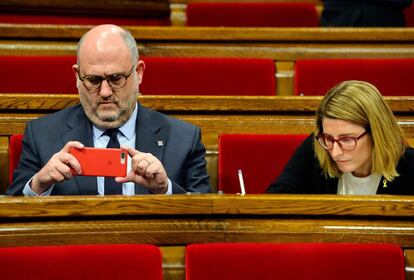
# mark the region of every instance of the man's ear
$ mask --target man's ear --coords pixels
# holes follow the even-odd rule
[[[77,64],[75,64],[72,66],[72,70],[75,75],[76,78],[78,74],[78,70],[79,68]]]
[[[144,61],[140,60],[139,59],[136,66],[137,78],[138,84],[141,84],[143,76],[144,71],[145,69],[145,65]]]

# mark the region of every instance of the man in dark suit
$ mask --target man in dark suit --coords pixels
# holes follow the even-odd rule
[[[144,62],[139,59],[135,40],[129,32],[115,25],[100,25],[87,32],[80,40],[77,52],[78,62],[73,66],[81,104],[29,122],[26,127],[21,158],[15,173],[13,182],[6,192],[11,195],[69,195],[122,194],[126,195],[143,194],[166,194],[192,192],[206,193],[210,191],[205,159],[205,149],[201,141],[201,133],[199,128],[188,123],[171,118],[147,108],[136,102],[145,67]],[[70,148],[81,149],[88,147],[127,147],[130,160],[127,175],[123,177],[92,177],[82,176],[82,168],[77,159],[69,152]]]
[[[330,27],[405,27],[405,22],[403,10],[411,4],[412,0],[333,0],[322,0],[324,5],[321,17],[321,26]]]

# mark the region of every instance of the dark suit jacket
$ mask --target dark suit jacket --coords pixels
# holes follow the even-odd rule
[[[328,179],[322,174],[322,170],[315,156],[313,146],[314,138],[312,133],[298,148],[287,164],[284,170],[278,178],[269,187],[267,193],[283,193],[306,194],[337,194],[338,178],[332,178]],[[384,187],[383,182],[384,178],[381,178],[377,193],[378,194],[414,195],[414,149],[407,147],[404,154],[400,159],[397,166],[397,171],[400,175],[391,182],[387,182],[386,187]]]
[[[205,158],[205,149],[201,141],[201,133],[199,128],[188,123],[171,118],[158,112],[153,111],[138,104],[138,110],[136,128],[136,149],[140,151],[150,153],[157,157],[162,163],[172,184],[172,193],[198,192],[205,193],[210,191]],[[7,191],[8,195],[22,195],[23,188],[30,178],[42,168],[56,152],[60,151],[68,141],[75,140],[80,142],[87,146],[93,147],[92,125],[80,105],[74,106],[29,122],[26,127],[21,158],[18,166],[14,174],[14,181]],[[52,195],[97,195],[97,182],[96,177],[77,176],[69,180],[56,184],[53,189]],[[135,184],[135,194],[144,194],[148,193],[147,189]],[[160,140],[164,141],[162,146],[156,145]]]
[[[330,27],[405,27],[405,22],[403,10],[411,4],[412,0],[332,0],[323,0],[324,6],[321,17],[321,26]]]

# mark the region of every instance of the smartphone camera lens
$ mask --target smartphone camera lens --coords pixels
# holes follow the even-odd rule
[[[121,152],[121,161],[120,159],[121,163],[121,164],[125,164],[126,160],[126,152]]]

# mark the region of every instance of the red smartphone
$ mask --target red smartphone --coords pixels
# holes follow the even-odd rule
[[[81,150],[74,148],[70,148],[70,153],[76,157],[79,162],[81,166],[82,172],[81,176],[101,176],[118,177],[122,177],[126,176],[127,172],[127,160],[128,154],[126,149],[106,148],[100,148],[86,147]]]

